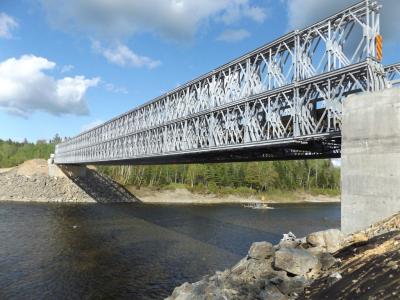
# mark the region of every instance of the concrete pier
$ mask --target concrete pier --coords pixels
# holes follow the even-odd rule
[[[341,222],[342,232],[350,233],[367,227],[373,223],[400,211],[400,89],[394,88],[380,92],[355,95],[346,98],[343,108],[342,139],[342,198],[341,211],[342,217]]]

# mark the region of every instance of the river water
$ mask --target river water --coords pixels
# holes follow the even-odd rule
[[[244,208],[240,205],[156,205],[134,204],[39,204],[0,202],[0,299],[161,299],[169,295],[175,286],[200,279],[204,275],[229,267],[245,256],[252,242],[266,240],[276,244],[283,233],[291,231],[298,236],[304,236],[311,231],[340,227],[340,204],[302,204],[276,205],[274,210],[257,210]]]

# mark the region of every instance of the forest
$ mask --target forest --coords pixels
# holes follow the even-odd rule
[[[5,141],[0,139],[0,168],[6,168],[15,166],[20,164],[27,160],[36,158],[47,159],[49,158],[51,153],[54,153],[55,144],[61,141],[61,138],[56,134],[55,138],[49,141],[43,140],[39,140],[35,143],[25,140],[22,142],[18,142],[10,140]]]
[[[330,160],[301,160],[295,161],[256,162],[236,163],[210,164],[170,165],[144,166],[100,167],[101,171],[126,186],[147,187],[158,189],[172,189],[180,187],[186,188],[195,193],[211,193],[220,195],[229,194],[245,195],[278,193],[284,191],[302,191],[319,194],[338,195],[340,191],[340,169],[333,166]]]
[[[146,187],[154,189],[165,189],[186,188],[195,193],[234,194],[247,195],[251,194],[278,193],[284,191],[296,191],[300,190],[313,193],[336,195],[340,192],[340,169],[333,166],[331,160],[301,160],[297,161],[253,162],[240,163],[172,165],[137,166],[106,166],[98,167],[99,171],[111,177],[125,186],[133,186],[137,188]],[[26,141],[22,142],[0,140],[0,168],[5,168],[15,166],[27,160],[37,158],[48,159],[51,153],[54,153],[54,148],[57,143],[61,142],[61,138],[57,134],[52,140],[39,140],[35,143]]]

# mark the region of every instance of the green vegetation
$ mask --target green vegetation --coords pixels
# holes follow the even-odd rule
[[[0,139],[0,168],[6,168],[15,166],[20,164],[27,160],[37,158],[48,159],[51,153],[54,153],[54,148],[57,143],[61,141],[61,139],[57,134],[53,139],[49,141],[43,140],[39,140],[35,143],[29,143],[28,141],[20,142],[15,142],[11,140],[4,141]]]
[[[206,194],[210,193],[222,196],[233,194],[241,196],[272,197],[288,197],[303,191],[316,195],[324,194],[330,196],[337,196],[340,191],[340,169],[333,167],[330,160],[307,160],[305,161],[285,161],[217,164],[166,165],[146,166],[100,167],[100,171],[110,176],[119,182],[127,186],[144,187],[155,189],[169,189],[186,188],[195,193]]]

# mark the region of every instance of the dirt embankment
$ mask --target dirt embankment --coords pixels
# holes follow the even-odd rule
[[[121,202],[135,202],[139,201],[124,188],[107,177],[101,175],[94,170],[88,169],[86,178],[80,178],[64,177],[56,178],[48,176],[48,169],[46,160],[37,159],[24,162],[18,167],[0,170],[0,201],[23,201],[46,202],[98,202],[102,203]]]

